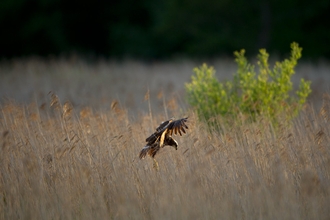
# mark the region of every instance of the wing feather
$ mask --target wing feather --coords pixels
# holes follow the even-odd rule
[[[181,131],[185,134],[186,132],[183,127],[181,127]]]
[[[161,131],[162,130],[169,124],[173,121],[173,119],[169,119],[169,120],[163,122],[159,125],[160,126],[156,128],[156,131]]]
[[[159,137],[157,134],[157,132],[156,132],[154,133],[146,139],[146,142],[150,143],[150,144],[155,142],[155,140],[156,142]]]
[[[162,132],[161,136],[159,145],[161,146],[159,147],[163,147],[164,142],[167,131],[167,129],[166,129]]]
[[[182,136],[181,130],[184,134],[186,133],[185,129],[188,129],[188,126],[184,123],[186,123],[188,118],[183,118],[178,120],[172,121],[172,122],[168,124],[167,128],[168,130],[168,132],[171,136],[174,133],[176,135],[180,134],[178,135]]]
[[[161,136],[166,130],[168,126],[172,123],[173,119],[169,119],[171,120],[168,120],[164,122],[163,122],[157,127],[155,132],[150,136],[146,139],[146,142],[150,145],[158,141]]]

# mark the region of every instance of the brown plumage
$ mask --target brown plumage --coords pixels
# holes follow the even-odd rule
[[[188,126],[184,123],[186,123],[188,118],[184,118],[177,120],[171,119],[161,123],[154,133],[146,139],[147,144],[146,145],[141,151],[139,155],[140,160],[144,158],[148,155],[147,154],[153,158],[154,158],[157,152],[162,148],[167,145],[174,147],[177,150],[178,143],[172,138],[173,132],[176,136],[178,134],[181,136],[186,133],[185,129],[188,129]]]

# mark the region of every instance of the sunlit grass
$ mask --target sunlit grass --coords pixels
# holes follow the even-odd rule
[[[149,112],[132,118],[127,110],[114,102],[109,109],[97,110],[91,107],[76,108],[69,102],[62,101],[60,96],[52,92],[45,103],[33,102],[27,106],[8,102],[1,105],[0,122],[1,139],[0,144],[0,219],[329,219],[330,185],[330,129],[328,125],[330,110],[327,95],[320,112],[307,106],[290,127],[286,122],[275,131],[266,119],[260,118],[255,123],[239,126],[234,123],[224,129],[222,133],[206,131],[204,124],[197,121],[195,114],[190,111],[183,112],[177,105],[173,104],[173,112],[166,108],[163,112]],[[164,147],[156,157],[159,167],[158,171],[153,168],[153,161],[150,157],[140,161],[137,156],[145,143],[145,139],[161,121],[165,120],[164,114],[165,110],[177,117],[189,116],[187,135],[175,139],[180,143],[177,151],[170,147]]]

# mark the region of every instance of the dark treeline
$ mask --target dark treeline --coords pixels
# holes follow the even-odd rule
[[[167,58],[178,55],[193,57],[204,56],[208,57],[220,55],[232,54],[236,50],[244,48],[251,54],[255,54],[259,48],[266,48],[269,52],[288,53],[290,43],[296,41],[304,48],[303,56],[312,58],[325,57],[330,58],[330,49],[328,45],[330,38],[330,1],[326,0],[309,1],[289,0],[217,0],[114,0],[110,1],[62,0],[0,0],[0,24],[1,30],[0,57],[26,56],[34,54],[44,56],[51,54],[56,55],[75,53],[119,58],[127,56],[150,59]]]

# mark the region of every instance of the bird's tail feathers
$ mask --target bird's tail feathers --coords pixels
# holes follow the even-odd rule
[[[144,159],[146,157],[149,150],[150,146],[148,146],[148,145],[144,147],[141,151],[139,155],[140,160],[141,159]]]

